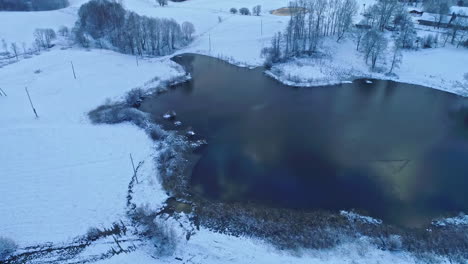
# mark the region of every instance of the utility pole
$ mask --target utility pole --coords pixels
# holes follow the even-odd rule
[[[137,53],[135,56],[136,60],[136,62],[137,68],[139,66],[138,57]]]
[[[76,76],[74,66],[72,61],[70,61],[72,69],[73,75],[74,75],[74,79],[76,79]]]
[[[29,99],[30,104],[34,113],[37,119],[38,118],[39,118],[35,108],[34,107],[29,93],[27,87],[25,87],[26,92]]]
[[[134,176],[137,183],[138,183],[137,173],[137,169],[135,167],[132,155],[130,152],[130,158],[132,165],[134,173]]]
[[[0,95],[2,95],[2,92],[4,96],[8,96],[7,95],[1,87],[0,90]]]

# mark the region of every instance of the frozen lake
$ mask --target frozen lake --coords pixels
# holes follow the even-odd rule
[[[277,207],[332,210],[355,209],[393,224],[415,227],[428,223],[432,218],[468,210],[468,110],[460,111],[464,107],[468,109],[468,100],[455,95],[424,87],[388,81],[371,81],[360,80],[349,84],[309,88],[296,88],[285,86],[264,75],[261,68],[251,70],[234,66],[210,57],[189,54],[173,58],[190,72],[193,77],[191,81],[178,85],[167,93],[145,100],[140,108],[149,113],[167,129],[184,130],[191,126],[198,136],[207,140],[208,145],[200,151],[200,158],[192,171],[191,180],[193,193],[211,199],[226,201],[254,202]],[[174,110],[182,126],[176,126],[161,117],[169,110]]]

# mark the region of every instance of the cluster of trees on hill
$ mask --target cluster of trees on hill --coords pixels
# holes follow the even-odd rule
[[[79,18],[73,30],[75,40],[80,44],[86,47],[93,45],[103,48],[116,49],[123,53],[141,55],[147,55],[156,56],[170,54],[176,49],[184,46],[191,42],[195,29],[193,25],[189,22],[185,22],[181,25],[172,19],[161,19],[142,16],[124,9],[120,2],[113,0],[93,0],[81,6],[78,13]]]
[[[68,0],[0,0],[0,10],[15,11],[37,11],[54,10],[67,7],[69,4]]]
[[[252,13],[251,13],[249,9],[245,7],[243,7],[238,10],[235,8],[234,7],[230,9],[230,12],[233,14],[235,14],[239,12],[239,14],[244,15],[249,15],[254,14],[252,15],[259,16],[260,16],[261,10],[261,5],[257,5],[252,8]]]
[[[316,51],[319,44],[323,37],[330,36],[336,36],[338,41],[342,39],[345,33],[349,31],[353,25],[353,17],[357,14],[358,6],[355,0],[301,0],[290,3],[289,8],[291,11],[291,17],[285,32],[276,34],[272,40],[272,47],[263,50],[263,54],[267,55],[267,62],[274,63],[286,58],[297,56],[304,54],[310,54]]]

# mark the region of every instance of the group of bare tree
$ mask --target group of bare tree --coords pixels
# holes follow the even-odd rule
[[[189,22],[184,22],[181,27],[174,19],[165,19],[151,18],[144,16],[125,10],[119,2],[112,0],[93,0],[81,6],[78,13],[79,18],[73,31],[77,42],[84,46],[96,45],[102,48],[118,49],[121,52],[131,54],[156,56],[170,54],[176,49],[185,46],[192,40],[192,36],[195,31],[194,25]]]
[[[230,13],[235,14],[237,14],[239,11],[239,14],[244,15],[250,15],[252,14],[256,16],[260,16],[261,12],[261,5],[257,5],[252,8],[252,13],[247,7],[243,7],[239,9],[239,10],[233,7],[234,8],[230,8]]]
[[[272,47],[264,49],[262,52],[267,56],[267,63],[273,63],[286,58],[297,56],[304,54],[310,54],[317,51],[318,46],[324,36],[335,36],[339,42],[353,27],[353,17],[357,14],[358,7],[355,0],[300,0],[290,3],[289,8],[291,12],[291,17],[285,32],[276,34],[272,40]]]
[[[54,29],[45,28],[47,29],[36,29],[34,32],[34,40],[32,48],[27,48],[26,43],[22,43],[21,47],[15,42],[8,44],[4,38],[1,42],[3,50],[0,54],[3,58],[14,58],[17,60],[19,60],[20,55],[26,56],[31,54],[35,52],[40,52],[41,50],[45,50],[53,47],[52,41],[56,39],[56,35]]]
[[[52,41],[56,38],[56,34],[54,30],[52,29],[36,29],[34,32],[34,37],[36,46],[43,49],[48,49],[52,47]]]
[[[69,4],[68,0],[0,0],[0,10],[15,11],[35,11],[54,10],[67,7]]]
[[[397,0],[379,0],[373,5],[364,10],[364,20],[359,23],[359,27],[355,28],[356,49],[363,53],[365,62],[370,65],[373,71],[376,67],[378,61],[385,61],[389,44],[385,32],[389,29],[392,33],[392,37],[394,41],[391,47],[391,60],[389,73],[392,73],[395,68],[398,68],[402,60],[402,49],[410,49],[414,47],[417,37],[414,24],[403,3]]]

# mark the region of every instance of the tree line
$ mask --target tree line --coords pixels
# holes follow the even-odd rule
[[[0,10],[11,11],[37,11],[54,10],[64,8],[68,6],[69,4],[68,0],[0,0]]]
[[[123,53],[138,55],[142,56],[144,55],[157,56],[169,54],[175,50],[189,44],[192,40],[195,29],[193,25],[189,22],[185,22],[181,25],[172,19],[149,18],[124,9],[120,2],[113,0],[93,0],[81,6],[78,13],[79,18],[73,30],[75,40],[84,47],[95,46],[103,48],[115,49]]]

